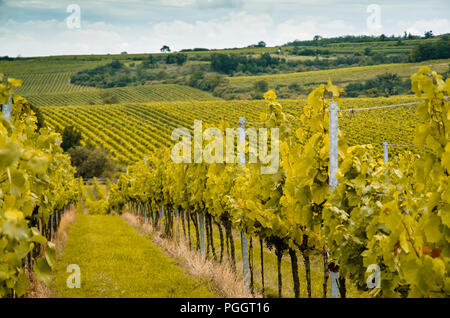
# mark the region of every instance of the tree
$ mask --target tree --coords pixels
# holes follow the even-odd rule
[[[154,64],[156,61],[153,55],[150,54],[147,59],[148,63],[150,64]]]
[[[177,65],[181,65],[180,66],[184,64],[187,60],[187,55],[185,54],[179,53],[181,54],[176,54],[176,61]]]
[[[434,37],[433,33],[430,29],[430,31],[428,31],[424,33],[424,37],[425,39],[432,38]]]
[[[238,65],[238,61],[236,56],[229,55],[225,54],[212,54],[211,59],[211,69],[215,71],[228,74],[232,74],[236,69]]]
[[[118,60],[115,60],[108,65],[106,66],[110,66],[113,70],[117,70],[125,66]]]
[[[366,82],[365,86],[367,90],[369,96],[375,92],[381,93],[385,96],[389,96],[392,95],[397,94],[398,90],[402,85],[402,81],[398,74],[392,73],[386,72],[388,73],[381,74],[376,76],[375,79],[371,79]]]
[[[159,50],[163,53],[170,53],[171,51],[169,46],[165,45]]]
[[[187,61],[187,55],[182,53],[176,53],[178,54],[174,54],[168,55],[166,57],[166,64],[176,64],[181,66],[182,65]]]
[[[436,41],[429,43],[420,44],[414,47],[411,52],[410,57],[411,62],[417,62],[434,59],[445,59],[450,57],[450,43],[449,38],[445,36],[440,39]]]
[[[260,41],[258,44],[258,47],[266,47],[266,43],[264,41]]]
[[[81,132],[78,131],[75,127],[71,126],[68,126],[64,128],[62,135],[62,140],[61,146],[62,148],[65,152],[74,147],[79,146],[82,138]]]
[[[89,178],[101,176],[105,169],[106,165],[108,161],[108,153],[105,149],[84,147],[82,146],[79,146],[72,148],[68,151],[70,155],[72,164],[74,166],[77,168],[77,177]]]

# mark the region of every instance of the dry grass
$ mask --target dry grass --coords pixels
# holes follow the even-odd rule
[[[56,296],[55,293],[51,287],[46,285],[42,281],[38,280],[34,272],[30,272],[27,270],[25,270],[29,283],[29,288],[27,293],[24,298],[52,298]]]
[[[162,249],[170,256],[179,260],[179,265],[185,269],[191,276],[208,281],[210,288],[221,297],[228,298],[237,298],[262,297],[259,295],[251,296],[245,291],[243,281],[237,277],[231,266],[228,262],[219,263],[213,260],[207,259],[203,259],[201,253],[195,250],[190,250],[187,240],[183,236],[179,236],[176,240],[164,238],[161,232],[153,228],[151,224],[142,222],[143,220],[129,213],[125,213],[123,216],[126,221],[135,228],[143,235],[150,235],[153,242]]]
[[[57,254],[60,255],[65,246],[67,239],[68,235],[68,231],[72,222],[74,222],[76,218],[76,208],[73,206],[62,216],[59,228],[55,235],[53,242],[56,248]],[[34,272],[30,272],[26,267],[25,271],[29,282],[29,289],[25,297],[26,298],[51,298],[56,297],[56,293],[51,287],[46,285],[42,281],[38,280]]]
[[[56,233],[53,243],[55,244],[57,251],[58,254],[61,253],[65,246],[67,239],[68,235],[68,231],[70,227],[71,223],[75,222],[76,216],[76,209],[77,208],[73,207],[65,213],[61,219],[60,225],[57,232]]]

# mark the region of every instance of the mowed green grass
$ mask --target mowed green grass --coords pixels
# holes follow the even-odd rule
[[[146,237],[139,235],[123,218],[111,216],[90,215],[78,214],[75,222],[71,225],[66,246],[58,257],[53,279],[52,286],[58,297],[65,298],[119,298],[123,297],[142,298],[184,298],[215,297],[214,293],[208,290],[206,282],[200,281],[186,275],[182,268],[176,265],[176,260],[165,255]],[[66,282],[70,274],[66,272],[67,266],[71,264],[79,265],[81,272],[81,288],[68,288]]]

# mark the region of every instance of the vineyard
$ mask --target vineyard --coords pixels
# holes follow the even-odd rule
[[[67,126],[73,125],[81,131],[85,139],[109,150],[114,159],[126,163],[132,163],[142,159],[146,155],[162,147],[166,147],[174,144],[170,137],[172,132],[175,128],[184,127],[191,129],[195,119],[210,124],[218,125],[221,120],[225,120],[232,124],[237,124],[240,116],[245,116],[248,122],[254,122],[259,120],[259,114],[266,109],[266,103],[262,101],[206,101],[204,102],[169,102],[142,104],[131,104],[100,106],[89,106],[45,107],[41,108],[49,125],[53,128],[63,129]],[[396,144],[411,144],[413,140],[414,129],[418,120],[416,113],[416,105],[408,104],[419,100],[414,97],[405,97],[341,99],[341,108],[346,109],[352,108],[375,107],[380,105],[404,103],[408,105],[399,108],[394,111],[384,110],[376,112],[364,111],[342,114],[342,127],[348,137],[349,143],[353,145],[360,144],[371,144],[381,147],[384,141]],[[302,112],[307,100],[282,100],[284,110],[287,114],[298,117]],[[382,153],[382,148],[377,149]]]
[[[0,68],[6,76],[14,76],[18,78],[18,75],[23,74],[59,73],[76,72],[81,70],[93,68],[106,64],[112,59],[95,57],[71,56],[67,57],[50,57],[28,58],[22,59],[15,61],[0,61]]]
[[[149,85],[125,87],[121,88],[99,89],[90,88],[82,91],[78,91],[44,94],[31,94],[26,96],[34,106],[61,106],[78,105],[82,106],[87,105],[99,105],[104,104],[104,96],[109,95],[117,97],[119,103],[139,103],[148,102],[171,101],[180,101],[189,100],[193,101],[216,100],[219,99],[208,93],[191,87],[172,84],[165,84],[161,85]]]
[[[76,92],[95,91],[95,89],[90,87],[86,87],[74,85],[70,84],[70,78],[73,73],[69,72],[60,72],[58,73],[36,73],[18,74],[14,75],[21,79],[23,82],[22,86],[16,89],[18,95],[19,94],[29,96],[39,94],[37,95],[52,93],[65,93]]]
[[[282,298],[282,288],[280,267],[283,255],[288,254],[291,261],[295,298],[300,294],[299,273],[297,253],[304,258],[308,295],[311,296],[310,256],[314,254],[323,255],[323,297],[327,297],[328,281],[332,284],[331,297],[346,297],[349,282],[374,297],[448,297],[450,293],[449,277],[449,244],[450,120],[450,103],[443,97],[450,93],[450,80],[443,81],[442,77],[424,67],[411,77],[412,89],[421,100],[416,110],[420,120],[415,131],[414,144],[427,149],[420,156],[407,151],[386,162],[377,153],[372,145],[349,146],[343,131],[338,134],[336,120],[340,89],[330,83],[319,87],[311,93],[301,115],[297,117],[285,113],[274,92],[265,93],[268,109],[259,119],[264,128],[278,128],[281,159],[281,168],[269,175],[261,173],[262,162],[245,164],[244,153],[245,130],[241,125],[238,145],[239,163],[173,163],[174,152],[169,149],[161,149],[146,161],[141,161],[130,167],[128,173],[110,186],[109,195],[95,205],[97,213],[120,213],[126,206],[143,220],[161,228],[167,237],[174,237],[175,230],[182,226],[186,235],[186,222],[189,236],[190,222],[195,227],[196,247],[206,257],[218,258],[213,246],[212,224],[216,224],[219,230],[221,243],[220,262],[224,254],[225,239],[230,262],[235,265],[232,227],[237,227],[241,232],[244,283],[253,291],[253,263],[249,264],[248,237],[259,240],[275,250],[278,266],[278,296]],[[211,155],[219,151],[228,152],[223,143],[216,143],[215,138],[208,149]],[[223,134],[230,125],[227,121],[221,121],[219,127]],[[182,149],[191,148],[191,143],[184,140]],[[293,125],[297,118],[302,124],[299,129]],[[336,175],[329,170],[339,167]],[[202,148],[209,145],[203,140]],[[272,144],[272,151],[278,147]]]
[[[234,273],[242,279],[248,295],[269,295],[268,281],[276,280],[278,297],[286,296],[286,266],[290,267],[293,297],[300,298],[302,285],[304,297],[345,297],[349,296],[392,297],[448,297],[450,293],[449,277],[449,227],[450,115],[449,104],[450,82],[424,66],[410,78],[414,95],[383,98],[340,98],[341,89],[330,82],[313,90],[306,100],[278,100],[273,90],[266,92],[264,101],[183,101],[90,106],[51,106],[41,108],[48,126],[37,131],[36,119],[27,100],[9,92],[18,90],[22,81],[11,79],[0,84],[0,101],[3,105],[2,138],[0,155],[2,208],[0,213],[1,255],[9,255],[1,265],[0,297],[21,297],[27,293],[29,282],[38,279],[49,285],[56,262],[55,246],[52,241],[67,207],[76,203],[81,214],[84,207],[93,217],[82,216],[79,223],[115,243],[114,235],[103,224],[116,228],[119,236],[136,235],[124,222],[113,220],[113,216],[132,213],[143,227],[149,225],[165,239],[187,239],[190,249],[217,263],[228,262]],[[72,125],[81,131],[84,139],[109,150],[113,158],[129,166],[116,183],[108,182],[102,190],[94,180],[93,196],[75,175],[69,157],[61,152],[59,135],[53,131]],[[172,132],[178,127],[194,133],[194,120],[204,120],[202,134],[214,126],[222,135],[230,128],[240,127],[237,141],[231,142],[238,155],[230,162],[174,163]],[[270,142],[265,154],[260,150],[256,164],[250,159],[254,154],[245,144],[246,129],[251,127],[271,130],[269,139],[266,130],[259,129],[260,137]],[[200,144],[206,155],[229,154],[229,144],[216,143],[216,136],[213,143],[205,138]],[[164,85],[159,93],[177,99],[176,94],[195,95],[196,89]],[[270,162],[279,148],[280,167],[269,175],[262,172]],[[276,257],[275,274],[264,272],[265,257]],[[155,247],[139,236],[139,249],[142,253]],[[389,161],[383,158],[383,144],[387,140],[391,146]],[[75,232],[83,244],[89,244],[80,227]],[[178,150],[198,148],[184,140]],[[186,286],[196,284],[177,271]],[[162,267],[169,266],[160,254],[156,260]],[[64,296],[64,285],[57,276],[56,283]],[[77,257],[77,248],[72,244],[68,252]],[[254,256],[260,257],[261,267],[255,265]],[[92,256],[80,260],[89,266]],[[122,91],[145,89],[149,87],[132,87]],[[198,295],[210,295],[210,291],[202,289]],[[165,285],[165,293],[177,293]],[[120,277],[125,286],[130,277]],[[298,260],[303,259],[303,275]],[[109,218],[95,218],[106,213]],[[96,278],[90,276],[91,284],[95,284]],[[66,93],[80,95],[92,92]],[[261,250],[255,252],[257,242]],[[120,244],[129,245],[129,239]]]

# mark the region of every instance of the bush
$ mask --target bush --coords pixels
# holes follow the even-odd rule
[[[64,128],[62,135],[62,141],[61,145],[62,149],[66,152],[70,149],[74,147],[79,146],[82,138],[81,132],[78,131],[75,127],[71,126],[68,126]]]
[[[418,62],[426,60],[437,59],[443,59],[450,58],[450,39],[448,36],[444,36],[444,37],[435,42],[420,44],[413,48],[410,55],[410,60],[413,62]]]
[[[256,82],[254,85],[255,90],[258,92],[266,92],[268,89],[268,84],[265,80],[261,80],[261,81]]]
[[[107,150],[102,148],[97,148],[90,146],[78,146],[70,149],[68,152],[70,154],[72,165],[77,168],[77,177],[89,178],[98,177],[113,177],[120,171],[120,167],[108,157],[109,154]]]
[[[301,92],[302,89],[301,88],[299,84],[297,83],[293,83],[288,86],[288,87],[291,91],[300,92]]]
[[[106,93],[102,95],[102,100],[103,104],[118,104],[120,102],[119,97],[111,93]]]
[[[367,95],[370,97],[378,97],[380,96],[379,92],[377,88],[371,88],[367,90]]]

